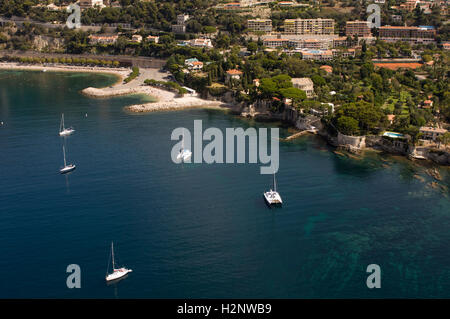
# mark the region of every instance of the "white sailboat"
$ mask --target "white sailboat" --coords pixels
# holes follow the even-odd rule
[[[73,164],[67,164],[66,162],[65,149],[63,144],[64,165],[64,167],[60,169],[60,173],[62,174],[67,173],[74,170],[77,167]]]
[[[113,269],[113,273],[109,274],[107,273],[106,277],[106,281],[111,281],[116,280],[123,277],[132,271],[131,269],[123,268],[125,267],[119,268],[115,268],[115,263],[114,254],[113,243],[112,241],[111,246],[112,263]]]
[[[70,127],[71,128],[65,128],[64,125],[64,114],[62,114],[62,117],[60,125],[60,130],[59,135],[62,136],[67,136],[71,134],[75,131],[74,129]]]
[[[276,187],[276,183],[275,172],[273,175],[273,186],[274,190],[270,189],[270,191],[266,192],[263,193],[264,197],[266,201],[269,205],[282,205],[282,200],[280,194],[277,192]]]
[[[177,156],[177,160],[184,162],[189,161],[192,155],[192,153],[189,149],[185,149],[184,146],[184,131],[183,129],[182,147],[179,154]]]

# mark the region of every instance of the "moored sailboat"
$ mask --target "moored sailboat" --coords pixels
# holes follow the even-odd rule
[[[67,136],[71,134],[75,131],[74,129],[70,127],[71,128],[65,128],[64,125],[64,114],[63,112],[60,124],[60,130],[59,135],[62,136]]]
[[[73,164],[67,164],[66,162],[66,158],[64,144],[63,146],[64,163],[64,167],[60,169],[60,173],[63,174],[67,173],[74,170],[77,167]]]
[[[263,195],[268,205],[282,205],[282,200],[280,195],[277,191],[275,174],[274,172],[273,177],[273,191],[271,188],[268,192],[264,192]]]
[[[113,243],[112,241],[111,246],[112,263],[113,269],[113,273],[109,274],[107,272],[106,278],[105,278],[107,282],[119,279],[123,277],[133,271],[130,269],[128,269],[124,267],[120,268],[116,268],[115,261],[114,252]]]

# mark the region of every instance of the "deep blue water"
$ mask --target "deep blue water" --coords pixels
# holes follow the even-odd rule
[[[194,119],[201,119],[204,127],[267,127],[267,124],[249,122],[221,111],[197,110],[143,114],[128,114],[122,107],[141,101],[144,97],[132,96],[109,99],[91,99],[78,93],[83,87],[110,85],[115,79],[106,75],[27,72],[0,72],[0,146],[0,267],[3,273],[0,288],[0,298],[200,298],[279,298],[450,297],[450,202],[448,190],[430,187],[431,177],[424,172],[426,168],[405,160],[382,155],[370,154],[359,160],[335,155],[319,137],[304,137],[292,142],[280,144],[280,168],[277,178],[279,189],[285,203],[282,209],[270,209],[263,203],[262,192],[271,186],[271,177],[259,174],[259,164],[205,164],[175,165],[170,158],[172,130],[177,127],[193,128]],[[111,240],[114,240],[118,262],[135,270],[127,278],[114,285],[106,286],[105,279]],[[58,171],[62,163],[62,140],[58,135],[60,116],[64,112],[67,126],[72,125],[77,131],[67,139],[68,160],[78,165],[73,173],[62,177]],[[366,285],[366,266],[373,263],[381,266],[381,289],[369,290]],[[68,289],[66,268],[70,263],[81,266],[81,289]],[[444,188],[450,186],[449,170],[441,167]],[[282,136],[290,134],[282,128]]]

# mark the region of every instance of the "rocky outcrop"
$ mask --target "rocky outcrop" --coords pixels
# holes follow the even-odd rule
[[[33,42],[33,48],[37,51],[56,51],[63,50],[64,48],[64,39],[60,38],[55,38],[46,36],[38,35],[34,37]]]
[[[430,149],[425,152],[424,153],[424,157],[438,164],[443,165],[450,165],[450,153],[446,151],[442,150],[434,149]]]
[[[337,140],[338,146],[339,148],[344,149],[348,151],[356,153],[360,151],[366,147],[366,137],[364,136],[351,136],[345,135],[339,132],[338,133]]]

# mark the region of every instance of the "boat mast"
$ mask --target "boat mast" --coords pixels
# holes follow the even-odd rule
[[[64,113],[62,113],[62,117],[60,127],[60,131],[63,131],[64,129]]]
[[[113,272],[115,268],[114,256],[113,243],[112,241],[111,248],[112,254],[112,258]]]
[[[63,148],[64,162],[64,167],[68,166],[66,164],[66,162],[65,149],[63,144]]]

